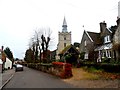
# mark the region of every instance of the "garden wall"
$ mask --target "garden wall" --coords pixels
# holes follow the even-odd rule
[[[68,63],[58,62],[54,62],[50,64],[48,64],[42,63],[44,64],[37,63],[33,63],[23,64],[26,66],[33,69],[39,70],[44,72],[49,73],[53,75],[57,76],[61,78],[68,78],[72,76],[72,65]]]

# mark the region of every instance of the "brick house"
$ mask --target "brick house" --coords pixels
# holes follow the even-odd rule
[[[56,52],[56,50],[52,51],[48,50],[43,53],[42,51],[41,56],[41,58],[42,62],[46,62],[47,61],[43,61],[46,60],[47,58],[48,62],[53,62],[51,61],[55,60]],[[44,54],[44,55],[43,56],[43,54]]]
[[[2,64],[2,72],[5,68],[6,56],[6,55],[3,49],[4,49],[3,45],[1,50],[0,48],[0,59],[1,59],[3,63]]]

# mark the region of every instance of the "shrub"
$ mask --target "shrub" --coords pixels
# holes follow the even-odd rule
[[[43,58],[42,61],[42,63],[47,63],[47,58]]]
[[[58,62],[65,62],[63,61],[65,60],[62,59],[58,60]]]
[[[71,54],[67,54],[65,57],[66,60],[69,60],[70,59],[72,55]]]
[[[105,57],[102,59],[102,63],[110,63],[110,58]]]
[[[80,52],[80,59],[82,59],[83,61],[85,53],[86,52],[82,52],[81,54]]]
[[[52,63],[55,68],[59,70],[56,71],[59,71],[58,74],[59,72],[58,76],[62,78],[67,78],[72,76],[72,67],[71,69],[72,65],[68,63],[58,62],[54,62]],[[62,69],[62,70],[61,71],[61,69]]]

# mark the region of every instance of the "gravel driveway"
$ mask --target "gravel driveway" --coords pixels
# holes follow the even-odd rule
[[[73,77],[68,79],[61,79],[66,82],[74,85],[80,88],[118,88],[119,87],[120,89],[120,80],[116,79],[113,80],[109,79],[108,80],[99,78],[95,80],[93,79],[89,79],[91,78],[89,77],[88,79],[88,75],[91,75],[92,77],[93,78],[95,76],[96,78],[96,75],[86,72],[82,69],[81,68],[77,68],[71,71],[73,71]]]

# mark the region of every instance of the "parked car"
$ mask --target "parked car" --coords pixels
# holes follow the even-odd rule
[[[15,69],[16,73],[18,71],[23,71],[23,65],[17,64],[16,64]]]

